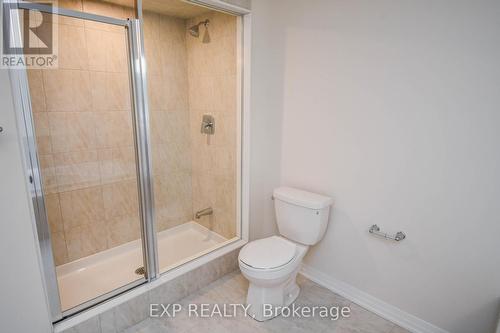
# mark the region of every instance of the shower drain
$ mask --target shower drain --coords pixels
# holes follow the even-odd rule
[[[135,274],[140,275],[145,275],[145,269],[144,267],[140,267],[135,270]]]

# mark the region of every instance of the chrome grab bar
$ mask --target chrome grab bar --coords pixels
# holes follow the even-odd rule
[[[406,238],[406,234],[401,231],[398,232],[394,235],[390,235],[386,233],[380,231],[380,228],[375,224],[370,227],[369,232],[374,235],[382,237],[386,239],[397,241],[401,241]]]

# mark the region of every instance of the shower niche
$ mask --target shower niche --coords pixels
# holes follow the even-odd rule
[[[97,304],[124,291],[148,282],[179,266],[241,239],[241,49],[242,17],[179,0],[143,0],[140,14],[133,5],[121,0],[99,1],[91,0],[59,1],[58,10],[44,8],[52,16],[58,30],[58,67],[54,69],[27,69],[27,87],[31,108],[23,111],[31,118],[34,141],[30,151],[33,157],[33,169],[39,170],[35,185],[36,222],[44,261],[44,270],[49,286],[52,315],[55,321]]]

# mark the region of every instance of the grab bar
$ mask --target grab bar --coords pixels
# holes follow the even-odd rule
[[[375,224],[370,227],[369,232],[374,235],[382,237],[386,239],[397,241],[401,241],[406,238],[406,235],[401,231],[398,232],[394,235],[390,235],[386,233],[380,231],[380,228]]]

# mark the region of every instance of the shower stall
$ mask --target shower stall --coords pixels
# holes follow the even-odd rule
[[[50,5],[36,2],[20,3],[19,28],[26,17],[50,21],[57,37],[54,41],[57,57],[57,68],[29,68],[18,77],[19,90],[23,98],[22,118],[26,129],[25,142],[36,223],[53,320],[57,321],[142,284],[147,283],[180,266],[242,239],[242,46],[243,18],[233,12],[179,0],[147,0],[132,2],[125,0],[60,0]]]

